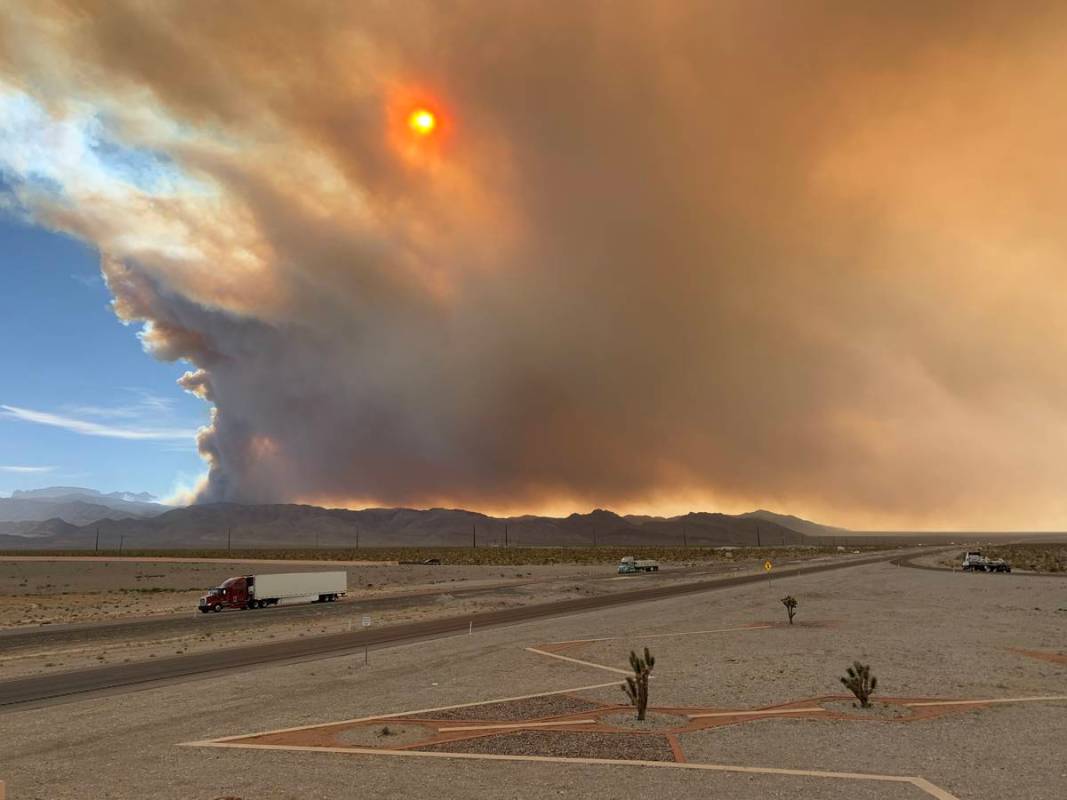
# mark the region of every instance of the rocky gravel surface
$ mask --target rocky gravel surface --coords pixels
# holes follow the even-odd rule
[[[674,757],[665,737],[652,735],[550,731],[521,731],[512,733],[493,735],[417,748],[426,751],[580,758],[625,759],[655,761],[673,761]]]
[[[479,705],[442,711],[418,716],[438,720],[500,720],[504,721],[531,720],[577,713],[599,709],[598,704],[564,695],[548,695],[515,701]]]

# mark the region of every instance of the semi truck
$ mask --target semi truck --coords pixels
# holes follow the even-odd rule
[[[638,560],[631,556],[626,556],[621,559],[618,568],[618,574],[633,574],[638,572],[653,571],[658,571],[659,565],[657,561],[650,559],[644,559]]]
[[[198,608],[202,613],[219,612],[225,608],[236,609],[257,609],[275,605],[317,602],[332,602],[347,594],[347,573],[343,571],[250,575],[231,577],[199,599]]]

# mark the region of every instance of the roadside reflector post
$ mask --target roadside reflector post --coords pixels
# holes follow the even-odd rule
[[[769,587],[773,587],[773,582],[771,576],[771,572],[773,568],[773,563],[769,559],[764,561],[763,567],[767,574],[768,578]]]
[[[470,621],[469,626],[469,631],[468,635],[472,635],[473,629],[473,621]],[[2,800],[2,798],[0,798],[0,800]]]

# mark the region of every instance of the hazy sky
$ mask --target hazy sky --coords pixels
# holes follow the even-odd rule
[[[626,511],[744,510],[759,505],[854,527],[1067,528],[1067,359],[1066,272],[1067,8],[1059,3],[653,2],[39,2],[0,1],[0,193],[11,220],[76,237],[96,250],[114,309],[151,356],[188,370],[180,385],[215,410],[198,443],[207,468],[200,499],[462,506],[497,512],[568,511],[599,505]],[[25,447],[0,449],[10,466],[52,463],[24,431],[103,440],[99,404],[76,387],[19,393],[19,361],[0,385],[0,436],[22,435]],[[164,402],[121,425],[132,463],[147,464],[206,420],[129,365],[110,378]],[[75,352],[32,340],[19,343],[55,372]],[[6,285],[38,285],[22,261],[3,253]],[[406,121],[420,107],[437,114],[437,129],[420,137]],[[62,308],[34,305],[41,331],[62,323]],[[60,255],[38,268],[69,276],[74,270]]]

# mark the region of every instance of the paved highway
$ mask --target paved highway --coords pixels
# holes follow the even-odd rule
[[[508,625],[544,618],[735,587],[767,579],[761,572],[682,584],[663,585],[465,616],[430,620],[371,629],[238,647],[135,663],[127,663],[34,677],[0,681],[0,711],[14,711],[43,705],[135,690],[174,681],[262,665],[334,656],[356,651],[457,634],[466,631],[471,623],[477,629]],[[775,580],[801,575],[807,575],[902,559],[899,550],[858,559],[787,568],[775,572]]]
[[[204,614],[192,609],[184,613],[160,614],[85,622],[16,627],[0,631],[0,649],[58,647],[93,643],[104,637],[167,637],[221,630],[244,629],[275,624],[281,621],[305,620],[311,624],[363,613],[417,607],[442,596],[459,599],[499,593],[536,585],[572,580],[586,583],[619,580],[613,572],[602,577],[557,575],[523,580],[498,581],[471,586],[456,582],[443,582],[431,588],[394,592],[372,597],[355,593],[335,603],[296,604],[255,611],[227,610],[218,614]],[[728,574],[739,569],[734,563],[722,562],[666,570],[625,579],[648,582],[676,580],[679,576]]]
[[[530,586],[572,580],[588,583],[621,580],[613,571],[598,577],[562,574],[521,580],[498,581],[467,586],[460,582],[442,582],[430,588],[393,592],[373,597],[354,593],[336,603],[281,606],[255,612],[227,610],[219,614],[202,614],[192,608],[188,612],[161,614],[84,622],[15,627],[0,631],[0,649],[61,647],[95,643],[102,637],[173,637],[209,631],[243,629],[271,625],[283,621],[306,620],[309,625],[359,614],[416,607],[444,595],[457,599],[504,592]],[[724,575],[741,569],[730,561],[670,569],[622,579],[651,583],[676,580],[680,576]]]
[[[99,637],[124,635],[171,636],[210,630],[242,628],[275,623],[282,620],[308,619],[310,623],[324,619],[384,609],[396,609],[419,605],[442,595],[463,598],[529,585],[532,581],[497,583],[466,588],[450,583],[426,590],[391,593],[376,597],[350,597],[334,603],[298,604],[254,611],[228,610],[218,614],[203,614],[196,610],[178,614],[163,614],[98,621],[15,628],[0,630],[0,647],[38,647],[77,644],[93,641]]]

